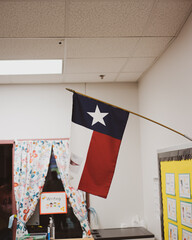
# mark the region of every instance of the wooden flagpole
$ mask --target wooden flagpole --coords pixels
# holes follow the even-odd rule
[[[104,103],[113,107],[118,108],[125,111],[137,116],[149,121],[150,121],[161,126],[170,130],[182,136],[191,141],[192,141],[192,138],[188,137],[187,135],[183,134],[182,133],[175,130],[165,125],[153,120],[149,118],[139,114],[126,109],[124,109],[122,108],[111,104],[100,100],[86,95],[78,92],[74,90],[67,88],[65,89],[71,92],[76,93],[80,95],[84,96],[97,101]]]

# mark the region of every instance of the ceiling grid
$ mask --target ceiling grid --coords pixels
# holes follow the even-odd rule
[[[191,13],[192,5],[192,0],[37,0],[9,0],[0,2],[0,60],[22,59],[63,59],[63,74],[59,75],[9,76],[0,76],[0,84],[43,83],[114,82],[137,82],[158,59],[162,54],[170,45],[177,36],[183,25]],[[102,80],[99,75],[105,75]]]

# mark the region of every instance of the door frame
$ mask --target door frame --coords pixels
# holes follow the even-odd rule
[[[5,145],[9,144],[12,145],[12,214],[15,215],[16,213],[16,204],[15,200],[14,187],[14,155],[15,145],[15,141],[13,140],[0,140],[0,145]],[[14,220],[12,228],[12,232],[13,240],[17,239],[16,238],[16,226],[17,222],[15,218],[14,219]]]

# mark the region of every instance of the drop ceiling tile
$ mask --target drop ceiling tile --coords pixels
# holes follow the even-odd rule
[[[177,32],[181,27],[184,23],[190,13],[192,6],[192,1],[190,0],[159,0],[161,1],[157,1],[155,8],[154,8],[147,26],[143,33],[143,35],[148,36],[175,36]]]
[[[102,59],[97,58],[95,59],[67,59],[66,61],[64,73],[97,73],[108,72],[115,73],[120,71],[120,70],[124,65],[126,61],[126,58],[100,58]]]
[[[30,0],[24,1],[17,0],[15,1],[0,1],[0,37],[29,37],[27,38],[34,37],[59,37],[64,36],[65,24],[65,0],[48,0],[36,1]]]
[[[127,57],[131,56],[139,39],[139,37],[132,37],[128,38],[74,38],[66,39],[67,43],[67,57],[70,58],[79,58],[84,57],[82,58],[99,57]]]
[[[166,48],[169,45],[170,41],[174,38],[170,37],[141,37],[137,44],[135,51],[133,54],[134,57],[156,57],[160,55]]]
[[[21,39],[1,38],[0,41],[0,59],[4,60],[25,59],[63,59],[64,57],[64,41],[59,39],[47,39],[49,38],[43,39]]]
[[[147,70],[153,63],[155,59],[156,58],[130,58],[125,66],[122,71],[123,72],[141,72]]]
[[[117,79],[116,80],[116,81],[121,82],[137,82],[142,73],[143,72],[139,72],[137,73],[120,73]]]
[[[154,2],[156,0],[117,0],[119,1],[113,0],[69,0],[66,5],[67,11],[66,10],[67,18],[66,25],[67,37],[101,37],[110,36],[114,37],[127,36],[140,36],[143,31]]]
[[[101,82],[99,83],[106,82],[114,82],[116,78],[117,74],[115,73],[102,73],[105,75],[103,79],[102,80],[100,76],[98,75],[100,74],[65,74],[64,76],[65,82],[70,82],[68,83],[73,82],[73,83],[76,82]]]

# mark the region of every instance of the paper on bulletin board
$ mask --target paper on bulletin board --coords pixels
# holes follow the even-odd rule
[[[175,195],[175,174],[173,173],[166,173],[166,194],[173,195]]]
[[[167,198],[167,206],[168,214],[168,218],[176,222],[177,220],[176,205],[176,201],[175,199]]]
[[[41,215],[48,214],[62,214],[67,213],[67,197],[65,192],[63,191],[61,192],[42,192],[40,200],[40,213]]]
[[[180,210],[181,208],[181,224],[188,227],[192,228],[192,203],[185,202],[181,201],[180,203],[181,205]]]
[[[186,230],[182,229],[182,240],[192,240],[192,233]]]
[[[178,240],[178,227],[176,225],[169,223],[169,240]]]
[[[184,173],[186,174],[179,174],[179,193],[180,197],[186,198],[190,198],[191,193],[190,192],[190,174]]]

